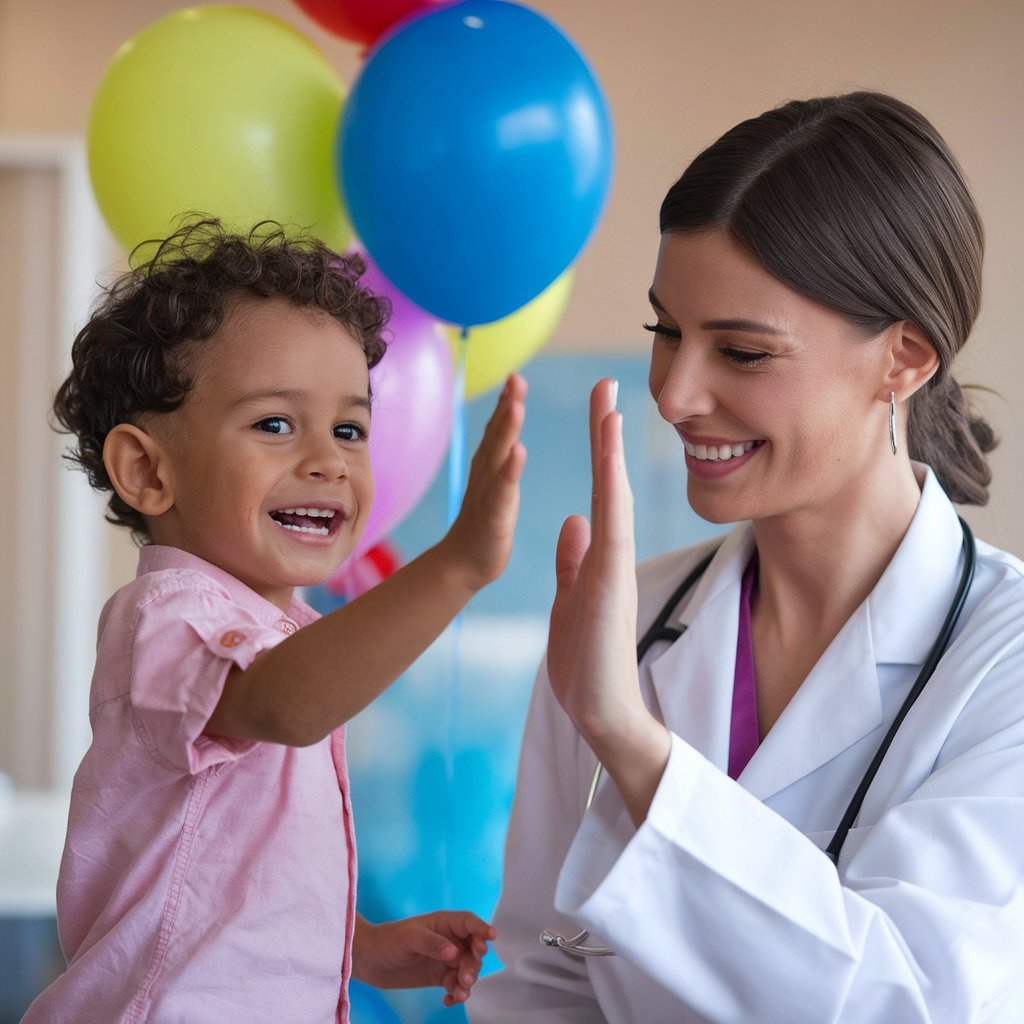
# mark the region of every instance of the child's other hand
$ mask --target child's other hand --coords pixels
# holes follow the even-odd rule
[[[506,566],[511,551],[520,498],[519,484],[525,463],[526,450],[519,438],[525,414],[526,381],[517,374],[512,374],[507,381],[472,461],[460,512],[441,545],[464,571],[470,588],[474,591],[497,578]]]
[[[467,1000],[479,974],[483,957],[496,934],[493,927],[469,911],[439,911],[374,926],[359,916],[353,947],[353,974],[359,980],[378,988],[411,988],[438,985],[445,989],[444,1004],[449,1007]]]

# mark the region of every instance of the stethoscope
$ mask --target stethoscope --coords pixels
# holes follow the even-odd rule
[[[950,643],[974,578],[976,551],[973,535],[963,517],[958,517],[962,532],[963,565],[959,582],[943,623],[929,651],[913,684],[856,789],[825,853],[836,866],[845,840],[859,813],[867,792],[903,721],[934,672]],[[682,635],[686,628],[666,625],[676,607],[701,578],[717,552],[716,548],[702,559],[670,596],[651,625],[638,642],[636,655],[638,666],[654,644],[663,641],[672,643]],[[578,956],[605,956],[616,955],[609,947],[588,944],[589,932],[585,929],[568,938],[548,930],[543,931],[539,937],[542,943]],[[591,781],[584,811],[590,810],[604,767],[598,761]]]

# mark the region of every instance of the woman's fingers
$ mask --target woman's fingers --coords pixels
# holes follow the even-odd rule
[[[572,515],[565,520],[561,529],[556,548],[555,568],[557,589],[564,592],[570,591],[574,584],[581,565],[590,545],[591,527],[587,519],[581,515]]]
[[[615,549],[631,557],[634,545],[633,528],[633,504],[626,466],[622,432],[622,416],[615,411],[606,416],[601,426],[601,444],[602,448],[601,481],[598,491],[601,496],[600,521],[601,540]],[[595,533],[599,526],[595,522]],[[629,567],[632,572],[632,560]]]
[[[603,440],[602,426],[609,413],[615,411],[618,389],[618,382],[610,378],[602,378],[591,391],[589,411],[589,421],[592,491],[591,518],[595,515],[599,494]]]

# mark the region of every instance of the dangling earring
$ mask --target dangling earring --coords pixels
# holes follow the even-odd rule
[[[893,456],[897,455],[897,445],[895,427],[895,392],[890,390],[889,403],[889,433]]]

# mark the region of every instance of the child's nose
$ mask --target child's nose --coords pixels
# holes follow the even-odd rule
[[[303,468],[310,476],[326,479],[338,479],[348,475],[348,463],[344,449],[335,438],[331,437],[326,439],[311,439],[304,457]]]

